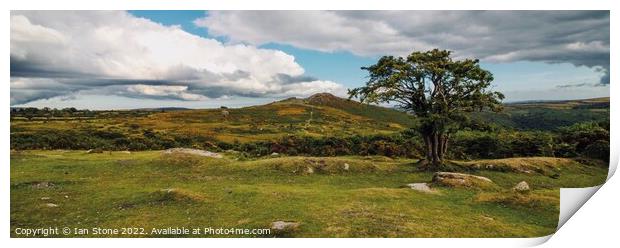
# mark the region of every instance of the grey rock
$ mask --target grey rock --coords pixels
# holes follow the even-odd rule
[[[493,182],[490,179],[485,177],[468,174],[451,172],[436,172],[433,177],[433,180],[440,180],[445,178],[458,179],[464,180],[473,179],[480,180],[488,182]]]
[[[103,150],[98,148],[94,148],[96,149],[90,149],[85,152],[89,154],[99,153],[103,153]]]
[[[32,186],[33,188],[38,189],[50,188],[55,186],[54,184],[50,182],[44,181],[45,182],[40,182],[33,185]]]
[[[430,188],[427,183],[409,183],[411,184],[407,184],[407,186],[414,190],[421,192],[428,193],[436,193],[436,191]]]
[[[288,221],[276,221],[271,223],[271,227],[270,228],[275,232],[279,232],[292,231],[296,230],[299,226],[300,224],[296,222]]]
[[[443,185],[450,186],[463,186],[467,187],[478,186],[482,186],[486,184],[493,184],[492,180],[485,177],[468,174],[461,173],[447,172],[436,172],[433,176],[432,181]]]
[[[518,192],[526,192],[530,191],[530,188],[527,182],[523,181],[521,181],[513,187],[513,191],[514,190]]]
[[[208,157],[215,158],[224,158],[221,154],[204,150],[197,149],[183,148],[173,148],[162,151],[164,154],[179,153],[183,153],[195,155]]]

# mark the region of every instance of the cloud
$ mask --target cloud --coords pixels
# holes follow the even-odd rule
[[[143,96],[149,98],[172,98],[182,100],[195,101],[208,99],[204,96],[199,94],[195,94],[188,91],[188,86],[162,85],[149,85],[140,84],[134,85],[127,86],[126,91],[120,91],[130,96]]]
[[[326,52],[347,51],[357,55],[370,56],[390,54],[405,55],[414,50],[425,50],[435,48],[454,50],[457,57],[475,57],[488,62],[535,61],[549,63],[570,63],[576,66],[585,66],[602,71],[601,84],[609,83],[609,52],[610,18],[609,11],[209,11],[206,16],[194,21],[197,26],[206,27],[211,35],[227,37],[231,43],[244,43],[258,45],[274,42],[288,44],[301,48],[310,49]]]
[[[30,79],[26,78],[11,78],[11,94],[10,99],[11,105],[25,103],[40,99],[46,99],[65,95],[69,92],[73,92],[74,90],[51,79],[39,78]]]
[[[196,101],[227,96],[296,96],[301,92],[297,88],[311,87],[313,93],[325,91],[342,91],[343,87],[336,83],[305,76],[303,68],[295,62],[295,57],[278,50],[262,49],[252,45],[236,44],[224,44],[214,39],[200,37],[186,32],[177,26],[165,26],[143,18],[139,18],[123,11],[11,11],[10,63],[11,67],[11,104],[22,104],[37,100],[60,96],[69,96],[77,92],[87,92],[95,94],[110,94],[138,98],[167,99]]]
[[[566,88],[571,88],[590,87],[600,87],[605,86],[608,84],[598,83],[577,83],[575,84],[571,84],[557,85],[556,88],[561,88],[559,89]]]

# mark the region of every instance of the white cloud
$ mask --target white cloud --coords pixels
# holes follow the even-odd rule
[[[127,92],[144,96],[159,97],[170,97],[185,100],[195,101],[198,100],[205,100],[206,97],[188,92],[188,87],[186,86],[155,85],[147,85],[139,84],[137,85],[132,85],[127,87]]]
[[[100,88],[103,92],[129,96],[186,100],[200,100],[228,95],[256,96],[281,95],[293,95],[298,92],[287,82],[278,81],[285,74],[291,78],[302,78],[305,70],[296,62],[294,57],[281,51],[240,44],[226,45],[216,40],[200,37],[186,32],[178,26],[165,26],[143,18],[137,18],[123,11],[11,11],[11,104],[17,104],[85,90],[96,93]],[[313,78],[303,77],[315,92],[342,87],[334,82],[328,83]],[[57,87],[49,89],[40,84],[44,81],[54,83]],[[48,90],[47,94],[37,94],[43,88]]]
[[[210,34],[228,37],[232,43],[241,42],[257,45],[273,42],[293,45],[297,47],[327,52],[346,51],[362,56],[375,55],[405,55],[414,50],[425,50],[436,48],[454,50],[457,57],[474,57],[491,62],[538,61],[548,63],[571,63],[575,65],[602,69],[606,76],[602,78],[601,83],[608,83],[609,75],[609,11],[210,11],[205,17],[195,20],[196,25],[207,28]]]

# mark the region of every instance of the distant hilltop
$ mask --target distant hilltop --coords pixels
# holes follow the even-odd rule
[[[600,97],[596,98],[579,99],[565,100],[528,100],[518,101],[508,102],[505,104],[520,104],[539,103],[564,103],[573,102],[578,103],[576,102],[583,103],[595,103],[606,102],[610,102],[610,97]]]
[[[350,101],[350,100],[338,97],[330,93],[322,92],[324,93],[318,93],[314,94],[307,98],[306,99],[310,104],[319,105],[329,105],[337,102],[346,101]]]
[[[609,109],[610,105],[610,97],[601,97],[599,98],[582,99],[570,100],[543,100],[523,101],[517,102],[505,103],[506,106],[511,107],[542,107],[560,109],[595,109],[599,108],[604,109]]]

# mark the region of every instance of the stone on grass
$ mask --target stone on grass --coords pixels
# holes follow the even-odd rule
[[[523,181],[521,181],[513,187],[513,191],[514,190],[518,192],[527,192],[531,189],[530,188],[527,182]]]
[[[468,174],[461,173],[447,172],[436,172],[433,176],[432,181],[439,184],[446,186],[455,187],[482,187],[489,186],[493,184],[492,180],[485,177]]]
[[[54,208],[58,207],[58,205],[53,203],[49,203],[45,204],[45,205],[50,208]]]
[[[409,183],[411,184],[407,184],[407,186],[414,190],[421,192],[428,193],[436,193],[436,191],[430,188],[427,183]]]
[[[527,174],[531,174],[534,172],[531,170],[524,170],[520,169],[517,171],[523,173]]]
[[[49,188],[54,187],[54,184],[50,182],[45,181],[43,182],[39,182],[35,184],[32,185],[33,188],[38,189]]]
[[[94,148],[96,149],[90,149],[85,152],[89,154],[98,153],[103,153],[103,150],[99,148]]]
[[[52,198],[48,197],[41,197],[40,199],[44,201],[50,200]]]
[[[273,231],[277,233],[294,231],[298,228],[300,224],[296,222],[288,221],[276,221],[271,223],[271,227],[270,227]]]
[[[204,150],[197,149],[183,148],[172,148],[170,149],[165,150],[162,152],[166,154],[177,153],[182,153],[194,155],[209,157],[214,158],[220,158],[224,157],[221,154]]]
[[[344,163],[343,168],[344,170],[348,171],[350,166],[349,165],[348,163]]]

